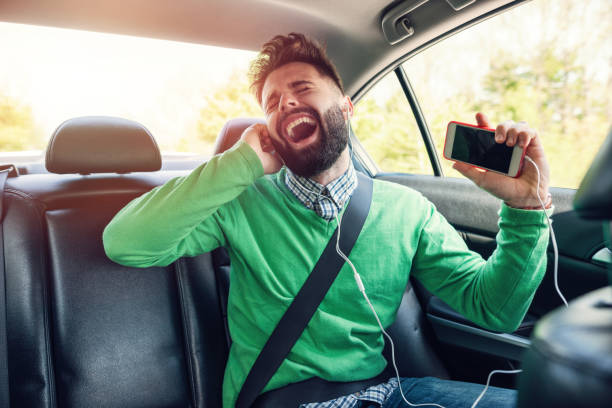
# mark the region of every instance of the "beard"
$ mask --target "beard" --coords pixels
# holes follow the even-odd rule
[[[292,148],[287,141],[272,140],[275,149],[279,154],[288,168],[297,175],[308,178],[315,176],[330,168],[337,160],[348,144],[348,130],[340,105],[334,105],[323,114],[323,120],[314,109],[307,107],[299,108],[287,113],[280,118],[277,125],[277,134],[282,136],[281,124],[284,118],[290,114],[301,112],[309,113],[318,123],[319,138],[307,146],[298,150]]]

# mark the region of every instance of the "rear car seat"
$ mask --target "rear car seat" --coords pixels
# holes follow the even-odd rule
[[[134,269],[117,265],[105,257],[101,239],[103,229],[117,211],[134,198],[182,172],[140,173],[159,169],[161,162],[157,145],[147,130],[137,123],[117,118],[89,117],[70,120],[61,125],[50,140],[46,166],[51,171],[65,173],[21,176],[8,180],[4,196],[6,211],[4,221],[7,299],[7,327],[11,405],[15,407],[148,407],[221,406],[220,388],[228,352],[211,254],[180,260],[165,268]],[[85,176],[72,173],[91,173]]]
[[[126,203],[150,189],[186,172],[182,171],[158,171],[161,161],[158,148],[150,133],[140,124],[122,119],[105,117],[86,117],[69,120],[60,126],[49,143],[46,166],[52,174],[36,174],[9,178],[4,195],[4,233],[6,270],[8,358],[11,406],[16,407],[220,407],[222,379],[230,342],[226,319],[226,305],[229,282],[229,260],[223,248],[192,258],[183,258],[168,266],[142,269],[124,267],[106,259],[101,240],[103,228]],[[395,339],[397,360],[402,376],[434,376],[449,378],[431,345],[432,338],[412,288],[408,287],[396,322],[390,330]],[[221,132],[216,147],[217,154],[232,146],[243,131],[255,119],[237,119],[228,122]]]

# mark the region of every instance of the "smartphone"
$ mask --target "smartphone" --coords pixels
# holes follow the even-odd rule
[[[505,144],[495,143],[495,130],[459,122],[451,121],[448,125],[443,155],[446,159],[463,162],[471,165],[475,167],[503,174],[510,177],[518,177],[521,172],[525,153],[523,148],[519,147],[518,144],[513,147],[509,147]]]

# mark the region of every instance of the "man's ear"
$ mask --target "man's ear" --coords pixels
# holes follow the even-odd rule
[[[353,115],[353,110],[354,108],[351,100],[350,97],[345,95],[343,98],[344,100],[344,105],[343,110],[342,108],[345,118],[345,120],[349,120]]]

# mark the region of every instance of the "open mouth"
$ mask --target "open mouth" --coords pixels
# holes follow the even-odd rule
[[[313,135],[317,128],[317,123],[313,118],[306,116],[301,116],[289,122],[286,126],[286,134],[289,140],[294,143],[297,143],[308,138]]]

